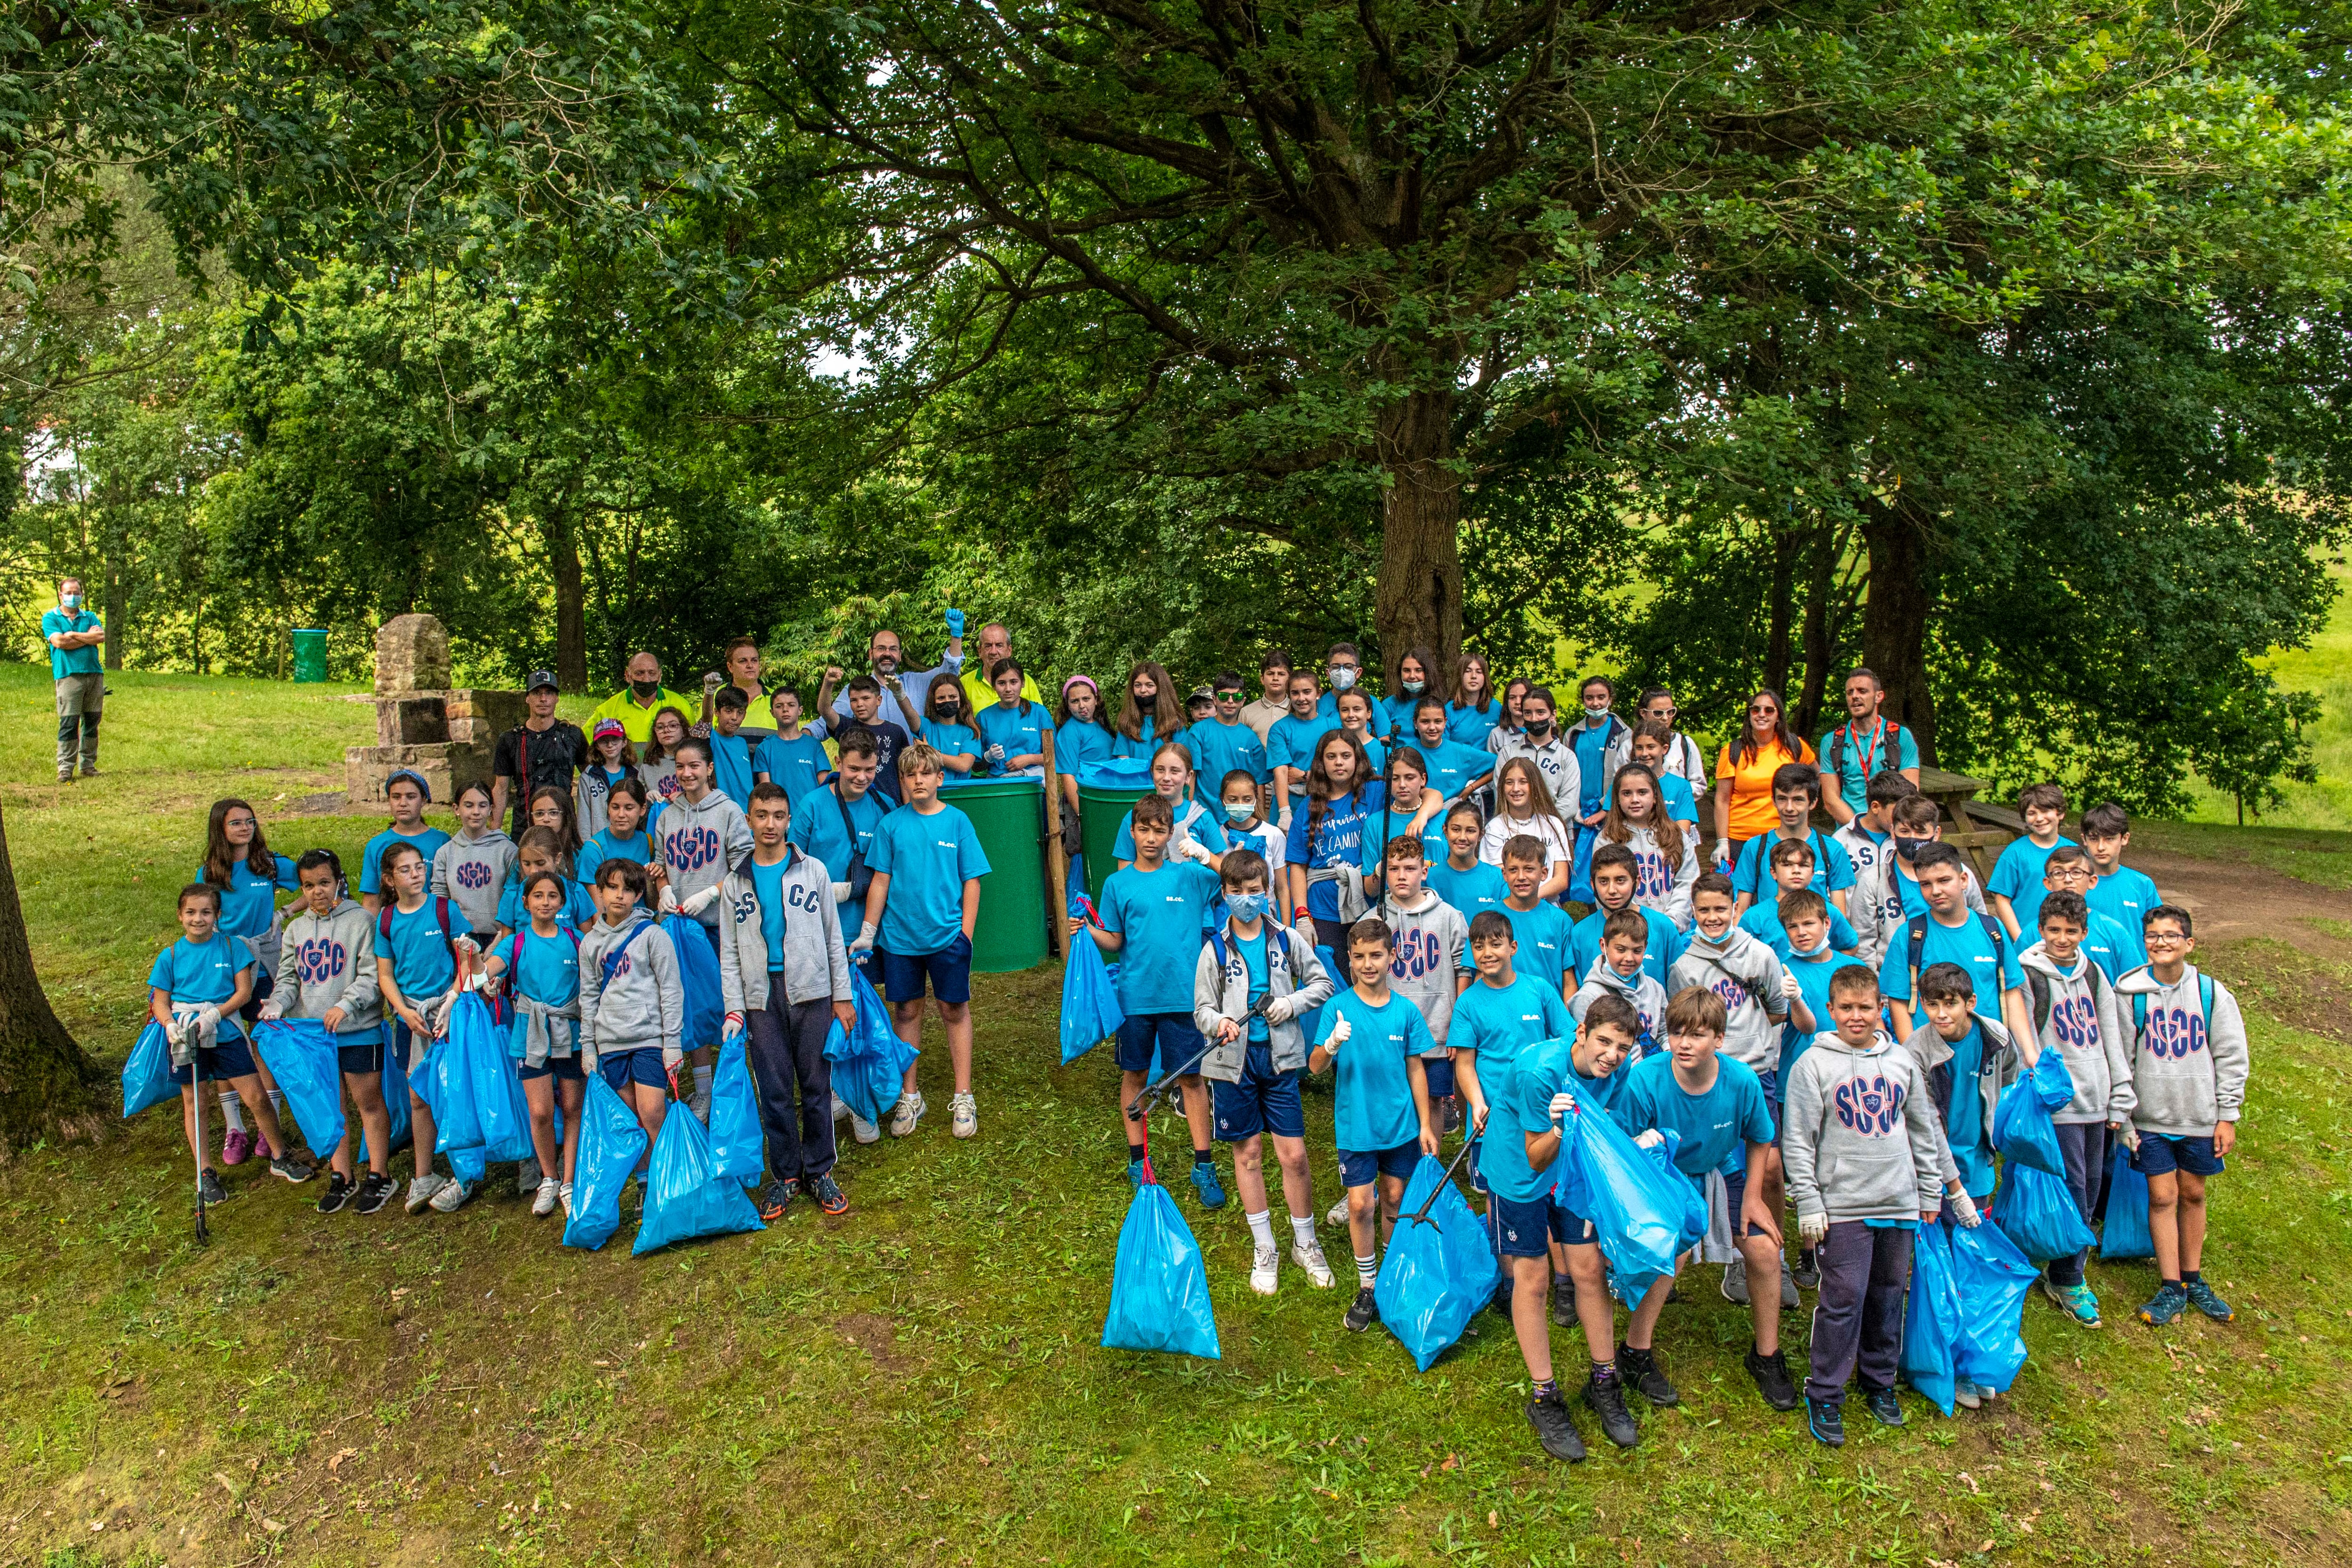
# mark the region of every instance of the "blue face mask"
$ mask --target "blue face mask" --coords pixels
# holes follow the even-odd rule
[[[60,594],[60,606],[68,611],[78,610],[82,602],[82,596],[78,593]]]
[[[1332,666],[1329,672],[1329,684],[1336,692],[1344,692],[1351,689],[1356,685],[1360,674],[1353,666]]]
[[[1238,823],[1245,822],[1256,814],[1256,807],[1254,801],[1236,804],[1228,802],[1223,805],[1225,817],[1228,821]]]
[[[1255,893],[1234,895],[1228,898],[1228,906],[1234,921],[1244,925],[1261,921],[1268,912],[1269,901],[1266,894]]]
[[[1406,680],[1400,683],[1402,692],[1407,695],[1418,695],[1426,690],[1426,682],[1418,680]]]

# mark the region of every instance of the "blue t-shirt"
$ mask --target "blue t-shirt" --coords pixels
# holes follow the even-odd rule
[[[1769,851],[1783,839],[1778,826],[1753,837],[1744,844],[1733,873],[1736,893],[1759,900],[1779,896],[1769,866]],[[1809,830],[1809,842],[1814,856],[1813,873],[1808,886],[1823,895],[1853,887],[1856,880],[1852,861],[1844,847],[1817,830]]]
[[[1364,835],[1375,813],[1385,808],[1384,789],[1372,783],[1326,801],[1310,846],[1308,833],[1313,804],[1306,800],[1294,800],[1292,820],[1286,849],[1286,862],[1311,871],[1334,866],[1344,868],[1342,874],[1360,874]],[[1309,914],[1330,922],[1339,919],[1339,889],[1335,881],[1311,883],[1307,899]]]
[[[1907,769],[1919,768],[1919,757],[1915,737],[1908,727],[1899,727],[1899,737],[1889,737],[1886,721],[1883,717],[1865,729],[1856,730],[1852,722],[1823,733],[1815,752],[1822,768],[1836,770],[1838,791],[1855,813],[1867,812],[1867,783],[1870,777],[1887,768]],[[1845,735],[1843,759],[1839,755],[1839,736]]]
[[[1415,731],[1415,721],[1418,706],[1426,693],[1408,694],[1400,693],[1381,698],[1374,705],[1375,712],[1380,717],[1383,732],[1391,737],[1400,736],[1412,737]]]
[[[1010,770],[1007,765],[1013,758],[1044,754],[1044,736],[1051,727],[1051,713],[1034,699],[1026,705],[1026,711],[997,702],[977,712],[976,718],[983,752],[992,745],[1003,748],[1005,764],[982,761],[982,766],[991,777],[1005,777]]]
[[[1121,1009],[1130,1017],[1150,1014],[1192,1013],[1194,1002],[1193,981],[1209,910],[1220,895],[1220,878],[1202,864],[1188,862],[1163,864],[1149,873],[1133,865],[1113,873],[1104,885],[1098,911],[1106,929],[1125,938],[1118,957],[1118,990]]]
[[[1781,1097],[1785,1097],[1793,1063],[1811,1047],[1817,1033],[1834,1031],[1834,1023],[1828,1013],[1830,979],[1839,968],[1852,967],[1867,970],[1869,966],[1858,959],[1832,950],[1810,958],[1791,956],[1786,949],[1785,935],[1778,950],[1787,973],[1797,979],[1803,1001],[1812,1015],[1812,1030],[1799,1030],[1791,1009],[1790,1021],[1784,1025],[1777,1073],[1777,1085]]]
[[[1505,1081],[1499,1074],[1536,1042],[1573,1034],[1576,1028],[1558,988],[1542,984],[1524,973],[1517,973],[1509,986],[1496,987],[1479,977],[1456,997],[1449,1027],[1448,1045],[1454,1050],[1475,1051],[1481,1085],[1491,1096]]]
[[[885,819],[887,807],[871,789],[853,802],[845,801],[834,788],[824,787],[810,793],[805,809],[795,809],[786,841],[823,862],[832,882],[847,883],[853,852],[863,852],[870,856],[875,832]],[[854,934],[862,923],[863,912],[845,900],[839,915],[845,931]]]
[[[714,730],[708,737],[711,749],[714,784],[716,788],[734,800],[739,808],[748,812],[753,783],[754,759],[751,741],[742,734],[722,735]]]
[[[1575,814],[1588,817],[1601,808],[1603,797],[1604,761],[1613,737],[1622,733],[1621,723],[1607,719],[1595,727],[1578,719],[1566,731],[1579,767],[1580,798]]]
[[[206,942],[197,946],[184,936],[158,955],[147,980],[151,988],[163,991],[173,1003],[202,1005],[225,1003],[235,992],[238,975],[253,967],[254,957],[244,943],[217,929]],[[216,1040],[243,1039],[243,1027],[235,1015],[225,1013],[215,1033]]]
[[[1266,995],[1269,987],[1265,926],[1261,923],[1258,936],[1253,938],[1230,937],[1234,946],[1238,949],[1244,960],[1248,982],[1247,1000],[1253,1010],[1247,1022],[1247,1040],[1254,1043],[1265,1043],[1270,1038],[1266,1020],[1254,1010]]]
[[[980,758],[983,745],[976,730],[963,725],[927,720],[923,727],[923,740],[944,756]],[[941,780],[943,789],[985,780],[987,774],[985,762],[976,761],[969,773],[943,768]]]
[[[563,879],[565,904],[557,915],[558,923],[569,925],[579,930],[585,930],[597,919],[597,905],[588,887],[576,880]],[[503,884],[495,917],[497,923],[510,931],[521,930],[530,924],[530,915],[523,902],[523,881],[519,873]]]
[[[68,650],[48,645],[53,681],[74,675],[102,673],[102,643]],[[43,613],[39,632],[45,642],[52,634],[87,632],[100,629],[100,619],[85,608],[69,613],[60,607]]]
[[[1666,815],[1673,820],[1696,826],[1698,821],[1692,787],[1687,779],[1678,773],[1662,772],[1658,774],[1659,795]],[[1614,805],[1614,779],[1613,776],[1604,800],[1606,804]]]
[[[403,995],[419,1008],[436,1000],[449,988],[457,975],[449,937],[465,934],[463,919],[452,904],[448,910],[452,929],[446,933],[436,915],[436,900],[426,897],[415,911],[403,912],[395,904],[387,906],[390,917],[387,925],[383,912],[378,912],[373,946],[375,956],[393,960],[393,977]]]
[[[1271,725],[1264,746],[1269,767],[1290,767],[1304,772],[1312,768],[1315,746],[1324,735],[1339,727],[1336,720],[1318,714],[1304,720],[1287,712]]]
[[[2000,1019],[2001,993],[2022,986],[2021,971],[2016,962],[2016,945],[2010,942],[1990,915],[1965,910],[1958,926],[1946,926],[1930,913],[1925,918],[1925,936],[1917,967],[1919,972],[1938,962],[1951,962],[1970,972],[1974,987],[1977,1012]],[[1910,1001],[1913,994],[1907,925],[1894,932],[1880,965],[1881,993],[1890,1000]]]
[[[1684,950],[1687,941],[1670,917],[1649,906],[1638,906],[1649,928],[1643,970],[1666,988],[1672,966]],[[1570,972],[1580,984],[1601,954],[1606,914],[1598,910],[1575,925],[1570,931]]]
[[[1407,836],[1414,812],[1390,807],[1372,821],[1371,830],[1365,834],[1362,870],[1370,875],[1384,875],[1386,846],[1391,838]],[[1423,848],[1424,862],[1432,864],[1444,860],[1449,852],[1444,834],[1444,816],[1442,810],[1430,817],[1417,836]]]
[[[1184,740],[1187,732],[1181,725],[1173,728],[1164,737],[1157,734],[1155,717],[1146,715],[1139,720],[1139,736],[1131,739],[1116,727],[1109,734],[1109,756],[1115,758],[1136,758],[1149,762],[1163,740]]]
[[[631,861],[642,866],[653,860],[652,835],[644,831],[624,837],[614,835],[609,828],[600,831],[585,841],[574,861],[580,885],[593,888],[598,868],[607,860]]]
[[[498,956],[511,956],[512,985],[519,994],[547,1006],[560,1008],[576,999],[580,990],[578,952],[581,938],[578,928],[568,921],[560,921],[554,936],[541,937],[527,925],[508,941]]]
[[[1198,800],[1189,798],[1171,810],[1177,825],[1188,838],[1212,853],[1221,856],[1230,848],[1228,838],[1218,820],[1220,812]],[[1136,856],[1132,830],[1133,812],[1131,807],[1122,817],[1115,837],[1113,855],[1116,860],[1132,861]],[[1171,850],[1177,839],[1171,835],[1168,845]]]
[[[765,935],[768,969],[780,972],[784,967],[782,946],[785,925],[785,892],[783,884],[786,873],[792,869],[792,856],[787,854],[770,866],[761,864],[755,855],[747,866],[761,912],[761,927]],[[794,894],[800,890],[796,882]]]
[[[1412,1093],[1409,1060],[1436,1048],[1423,1016],[1411,1000],[1391,990],[1386,1002],[1375,1008],[1349,986],[1322,1009],[1322,1030],[1315,1044],[1326,1044],[1339,1017],[1347,1018],[1352,1031],[1336,1055],[1334,1102],[1336,1147],[1347,1152],[1378,1152],[1416,1142],[1421,1124]]]
[[[363,850],[359,891],[362,894],[383,893],[380,879],[382,859],[385,852],[395,842],[408,842],[418,849],[428,869],[439,848],[450,841],[450,834],[428,825],[414,835],[403,834],[389,827],[369,840]]]
[[[1625,1063],[1602,1079],[1586,1079],[1574,1066],[1572,1039],[1552,1036],[1528,1047],[1490,1085],[1482,1072],[1481,1082],[1487,1087],[1488,1117],[1479,1153],[1479,1171],[1490,1191],[1514,1202],[1533,1202],[1553,1192],[1562,1169],[1558,1155],[1539,1173],[1527,1160],[1526,1138],[1550,1131],[1549,1104],[1554,1096],[1564,1090],[1576,1095],[1586,1114],[1605,1114],[1628,1077]]]
[[[1339,727],[1337,707],[1338,693],[1326,689],[1318,699],[1316,716],[1326,722],[1327,727]],[[1390,732],[1389,716],[1377,699],[1371,699],[1369,724],[1370,731],[1374,737],[1385,737]]]
[[[818,779],[831,768],[821,739],[804,727],[802,733],[789,741],[773,734],[761,741],[753,758],[753,768],[785,790],[789,803],[796,813],[803,797],[818,787]]]
[[[968,816],[952,806],[943,806],[927,816],[908,807],[887,814],[873,836],[867,862],[876,873],[891,875],[877,941],[886,952],[910,957],[941,952],[961,935],[961,904],[964,881],[987,875],[991,868]]]
[[[1449,802],[1492,775],[1496,758],[1481,747],[1465,745],[1449,738],[1434,747],[1416,738],[1412,745],[1423,758],[1427,784]]]
[[[1469,922],[1485,910],[1502,910],[1511,891],[1499,868],[1480,860],[1465,872],[1452,865],[1449,854],[1428,866],[1426,883]]]
[[[1534,977],[1554,991],[1559,990],[1572,956],[1573,937],[1572,922],[1563,908],[1546,900],[1538,900],[1536,908],[1525,912],[1504,904],[1502,911],[1511,923],[1517,946],[1513,961],[1515,969],[1523,977]]]
[[[1110,732],[1098,724],[1074,716],[1062,722],[1055,730],[1055,771],[1060,774],[1077,778],[1085,767],[1109,759],[1112,755]]]
[[[217,929],[236,937],[256,942],[268,935],[276,915],[275,894],[279,890],[299,891],[299,884],[293,860],[282,855],[274,855],[274,876],[265,876],[255,872],[245,859],[239,858],[231,867],[229,889],[223,891]],[[201,869],[193,880],[203,881]]]
[[[1674,1164],[1695,1180],[1715,1171],[1729,1174],[1744,1169],[1746,1155],[1742,1144],[1770,1144],[1774,1137],[1773,1124],[1759,1075],[1746,1064],[1718,1051],[1716,1082],[1705,1093],[1694,1095],[1684,1090],[1674,1076],[1672,1053],[1659,1052],[1636,1064],[1612,1111],[1620,1125],[1631,1135],[1651,1128],[1678,1133],[1680,1139]]]
[[[2084,896],[2093,911],[2110,916],[2128,938],[2130,957],[2126,968],[2136,967],[2147,962],[2144,941],[2144,919],[2147,913],[2163,901],[2156,883],[2143,873],[2126,866],[2119,866],[2116,872],[2097,878]]]
[[[1972,1022],[1967,1035],[1951,1044],[1953,1054],[1949,1066],[1952,1087],[1950,1102],[1945,1119],[1947,1136],[1960,1179],[1971,1197],[1980,1198],[1994,1188],[1995,1176],[1989,1130],[1984,1125],[1982,1101],[1977,1082],[1983,1064],[1983,1040],[1980,1026]]]
[[[1790,946],[1775,897],[1759,901],[1742,915],[1739,921],[1740,927],[1769,946],[1785,965],[1790,957]],[[1833,952],[1852,952],[1858,946],[1858,937],[1847,918],[1832,904],[1828,908],[1829,932],[1828,946]]]
[[[1505,711],[1499,698],[1491,698],[1482,710],[1449,702],[1447,708],[1447,727],[1449,736],[1456,741],[1482,751],[1486,750],[1488,738]]]
[[[2020,925],[2020,941],[2028,944],[2034,940],[2040,907],[2048,891],[2042,883],[2048,860],[2054,849],[2075,841],[2061,835],[2048,850],[2034,845],[2029,838],[2021,837],[2005,846],[1985,887],[1986,894],[2006,897]]]
[[[2129,936],[2120,925],[2097,910],[2091,910],[2089,925],[2082,943],[2082,954],[2090,957],[2110,982],[2145,961],[2144,956],[2135,956],[2137,949]],[[2029,934],[2028,946],[2033,938]]]
[[[1365,754],[1370,778],[1385,779],[1386,771],[1386,749],[1383,742],[1372,734],[1363,734],[1356,737]]]
[[[1247,772],[1255,781],[1264,785],[1272,778],[1265,747],[1254,729],[1245,723],[1223,724],[1213,716],[1190,727],[1186,738],[1193,755],[1197,785],[1205,794],[1220,795],[1226,774],[1237,770]]]

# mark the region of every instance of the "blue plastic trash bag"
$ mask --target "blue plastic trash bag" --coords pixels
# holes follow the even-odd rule
[[[1898,1369],[1901,1376],[1948,1417],[1954,1413],[1955,1354],[1959,1336],[1960,1309],[1950,1244],[1940,1225],[1928,1224],[1916,1230],[1913,1265]]]
[[[635,1111],[598,1071],[589,1071],[582,1113],[582,1124],[576,1151],[572,1201],[562,1239],[564,1246],[591,1249],[600,1249],[618,1228],[623,1188],[646,1149],[646,1138]]]
[[[310,1151],[323,1156],[339,1148],[346,1132],[337,1042],[321,1023],[309,1019],[279,1019],[257,1023],[251,1040],[283,1095]]]
[[[685,1019],[681,1035],[683,1050],[690,1051],[720,1043],[725,1014],[721,978],[715,949],[708,931],[693,917],[674,914],[662,919],[662,928],[670,937],[677,953],[685,1008]]]
[[[637,1256],[689,1239],[766,1228],[740,1183],[719,1177],[713,1165],[709,1134],[700,1121],[682,1103],[672,1103],[656,1140],[646,1177],[645,1208],[631,1253]]]
[[[498,1028],[487,1004],[478,995],[467,991],[454,1002],[443,1047],[453,1053],[450,1070],[461,1084],[477,1139],[457,1146],[446,1135],[437,1138],[441,1147],[452,1149],[453,1165],[458,1153],[471,1154],[478,1149],[483,1162],[523,1161],[534,1158],[528,1103],[507,1050],[505,1033]]]
[[[1345,989],[1346,967],[1339,962],[1330,946],[1317,944],[1315,951],[1326,976],[1331,979],[1336,988],[1332,1000],[1336,1000],[1337,989]],[[1304,1030],[1304,1038],[1310,1046],[1320,1039],[1323,1029],[1325,1009],[1330,1004],[1327,1001],[1299,1014],[1297,1020]],[[1310,928],[1303,923],[1299,928],[1303,934],[1307,934]]]
[[[2053,1110],[2065,1106],[2074,1095],[2074,1085],[2059,1051],[2045,1049],[2032,1070],[2005,1089],[1997,1102],[1992,1134],[1994,1146],[2011,1165],[2026,1165],[2063,1179],[2065,1168],[2053,1124]]]
[[[714,1077],[709,1111],[709,1131],[714,1168],[719,1176],[751,1186],[758,1184],[765,1168],[764,1144],[744,1034],[738,1032],[723,1039]]]
[[[877,1124],[892,1110],[901,1093],[906,1068],[919,1055],[915,1048],[899,1040],[891,1027],[887,1009],[860,969],[851,967],[856,1029],[845,1031],[836,1019],[830,1028],[824,1054],[833,1066],[832,1088],[860,1120]]]
[[[1116,1032],[1124,1019],[1107,962],[1097,943],[1083,930],[1070,940],[1071,951],[1065,968],[1060,1017],[1061,1060],[1066,1066]]]
[[[1989,1218],[2028,1259],[2042,1263],[2074,1255],[2092,1244],[2095,1239],[2064,1181],[2032,1166],[2011,1165],[2005,1170]]]
[[[1106,789],[1137,789],[1149,790],[1152,786],[1150,760],[1141,758],[1104,758],[1083,766],[1079,777],[1081,787]]]
[[[2147,1177],[2131,1166],[2129,1153],[2119,1141],[2114,1147],[2109,1167],[2105,1215],[2098,1241],[2101,1260],[2126,1260],[2154,1257],[2150,1221]]]
[[[409,1081],[388,1045],[383,1052],[380,1085],[388,1113],[389,1128],[387,1156],[412,1142]],[[361,1160],[373,1166],[373,1153],[363,1133],[361,1142]]]
[[[2039,1272],[1996,1226],[1986,1222],[1974,1228],[1954,1228],[1951,1238],[1952,1265],[1959,1309],[1959,1333],[1954,1352],[1957,1376],[1998,1393],[2006,1391],[2028,1356],[2021,1333],[2023,1301]]]
[[[179,1098],[179,1088],[173,1077],[170,1048],[164,1027],[151,1019],[138,1038],[121,1074],[123,1092],[123,1116],[127,1118],[150,1106]]]
[[[444,1036],[414,1060],[415,1071],[411,1082],[415,1093],[433,1114],[436,1153],[448,1159],[453,1174],[462,1182],[480,1182],[488,1168],[483,1136],[465,1080],[464,1063],[450,1040]]]
[[[1484,1226],[1434,1158],[1421,1157],[1402,1202],[1401,1217],[1379,1270],[1374,1294],[1382,1321],[1424,1373],[1444,1352],[1458,1341],[1471,1319],[1491,1301],[1500,1279],[1497,1262]],[[1433,1192],[1437,1195],[1423,1222],[1411,1222]]]
[[[1106,1348],[1164,1352],[1221,1359],[1202,1251],[1167,1190],[1155,1182],[1146,1182],[1137,1190],[1120,1231],[1110,1298],[1100,1343]]]
[[[1705,1204],[1694,1182],[1671,1166],[1672,1147],[1644,1152],[1603,1112],[1589,1107],[1564,1118],[1558,1197],[1562,1206],[1596,1225],[1602,1254],[1615,1271],[1625,1300],[1637,1300],[1657,1278],[1673,1275],[1678,1256],[1706,1231]]]

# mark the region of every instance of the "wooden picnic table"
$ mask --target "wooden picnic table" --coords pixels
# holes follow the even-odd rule
[[[2019,834],[2004,823],[2003,819],[2015,820],[2013,813],[1975,800],[1975,797],[1990,787],[1988,781],[1925,766],[1920,769],[1919,787],[1922,794],[1936,801],[1951,821],[1951,828],[1942,834],[1942,841],[1961,849],[1976,868],[1979,880],[1989,882],[1998,853]]]

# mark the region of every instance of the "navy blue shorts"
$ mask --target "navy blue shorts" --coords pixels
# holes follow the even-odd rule
[[[1273,1069],[1270,1045],[1254,1042],[1246,1047],[1241,1079],[1235,1083],[1211,1080],[1216,1140],[1235,1144],[1269,1131],[1277,1136],[1304,1138],[1305,1133],[1298,1070],[1277,1072]]]
[[[663,1051],[656,1046],[599,1054],[599,1068],[609,1086],[618,1092],[633,1082],[660,1088],[667,1088],[668,1080],[663,1062]]]
[[[2215,1152],[2212,1136],[2172,1136],[2141,1132],[2137,1151],[2131,1155],[2131,1167],[2146,1176],[2182,1172],[2204,1177],[2225,1170],[2225,1160]]]
[[[1489,1229],[1499,1256],[1537,1258],[1548,1256],[1548,1244],[1585,1245],[1597,1243],[1597,1227],[1553,1201],[1549,1197],[1523,1202],[1491,1194],[1488,1210]]]
[[[336,1035],[339,1070],[343,1076],[362,1076],[383,1072],[385,1050],[383,1026],[369,1030]]]
[[[1759,1070],[1758,1075],[1773,1130],[1770,1141],[1776,1147],[1780,1144],[1782,1134],[1783,1096],[1776,1068]]]
[[[524,1061],[516,1061],[517,1079],[526,1082],[551,1076],[562,1081],[584,1082],[585,1074],[579,1057],[576,1053],[569,1056],[551,1057],[536,1068]]]
[[[1153,1072],[1156,1051],[1161,1074],[1183,1067],[1201,1055],[1205,1042],[1188,1011],[1129,1015],[1124,1019],[1114,1040],[1117,1066],[1123,1071]]]
[[[237,1017],[249,1023],[257,1020],[262,1006],[274,993],[274,975],[268,967],[256,964],[254,988],[247,1003],[238,1010]]]
[[[928,994],[949,1005],[968,1003],[971,997],[971,942],[960,934],[945,947],[932,954],[910,956],[876,950],[882,962],[885,998],[893,1003],[919,1001]]]
[[[415,1059],[421,1052],[416,1046],[414,1033],[404,1020],[393,1016],[385,1020],[385,1028],[389,1032],[390,1057],[398,1064],[404,1075],[413,1077]]]
[[[184,1085],[203,1081],[216,1081],[257,1076],[257,1066],[248,1043],[239,1037],[219,1037],[215,1048],[196,1050],[193,1062],[171,1069],[174,1082]]]
[[[1437,1055],[1423,1057],[1428,1096],[1433,1101],[1453,1096],[1456,1092],[1455,1073],[1450,1056]]]
[[[1417,1140],[1378,1151],[1339,1151],[1343,1186],[1351,1188],[1372,1185],[1375,1174],[1409,1181],[1423,1155]]]
[[[1734,1228],[1739,1224],[1746,1190],[1747,1176],[1744,1168],[1738,1172],[1726,1174],[1723,1178],[1725,1183],[1727,1216]],[[1745,1236],[1762,1237],[1768,1233],[1750,1221],[1746,1227]]]

